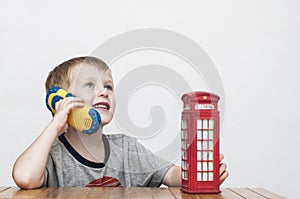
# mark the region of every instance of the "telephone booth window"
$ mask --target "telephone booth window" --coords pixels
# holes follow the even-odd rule
[[[182,128],[181,135],[181,140],[182,145],[181,149],[182,153],[182,179],[188,180],[188,171],[187,154],[188,143],[187,126],[187,120],[182,120],[181,125],[181,130]]]
[[[196,124],[197,122],[197,176],[197,181],[213,181],[213,174],[214,170],[213,163],[213,155],[214,141],[213,143],[214,135],[214,120],[210,119],[197,119]]]

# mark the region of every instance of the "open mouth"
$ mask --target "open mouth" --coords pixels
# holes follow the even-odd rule
[[[109,110],[110,108],[110,107],[109,103],[105,102],[100,102],[98,103],[93,105],[94,108],[98,109]]]

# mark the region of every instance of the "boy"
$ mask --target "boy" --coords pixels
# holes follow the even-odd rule
[[[35,141],[20,156],[16,161],[13,170],[13,177],[15,182],[20,188],[29,189],[38,188],[44,186],[159,186],[162,184],[169,186],[181,186],[181,168],[173,165],[155,156],[134,139],[124,135],[103,135],[103,127],[111,121],[115,110],[114,86],[111,71],[105,63],[99,59],[94,57],[77,57],[62,63],[49,73],[46,82],[46,88],[47,92],[52,86],[58,86],[77,96],[75,97],[68,97],[56,103],[55,106],[56,112],[47,126]],[[69,126],[67,122],[67,117],[73,107],[83,107],[85,103],[94,108],[101,114],[101,127],[98,132],[90,135],[84,134]],[[221,164],[220,171],[220,182],[222,183],[228,175],[225,164]]]

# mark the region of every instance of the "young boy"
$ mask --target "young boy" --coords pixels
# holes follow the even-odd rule
[[[29,189],[38,188],[44,186],[159,186],[162,184],[169,186],[181,186],[181,168],[159,158],[143,147],[136,139],[120,134],[107,135],[103,134],[103,127],[111,121],[113,116],[116,104],[114,94],[114,86],[111,71],[105,63],[99,59],[94,57],[77,57],[62,63],[49,73],[46,83],[46,88],[47,92],[52,86],[58,86],[71,93],[77,97],[68,97],[56,103],[55,107],[56,112],[47,126],[39,136],[20,156],[16,161],[13,168],[13,178],[15,182],[20,188]],[[67,122],[68,115],[73,107],[82,107],[86,104],[96,109],[101,114],[101,127],[97,133],[89,134],[84,134],[69,126]],[[220,169],[220,182],[222,183],[228,175],[225,164],[221,164]],[[224,157],[221,155],[220,162]]]

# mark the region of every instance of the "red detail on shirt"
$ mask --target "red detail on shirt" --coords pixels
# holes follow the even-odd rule
[[[104,176],[103,178],[96,179],[90,182],[85,186],[88,187],[120,187],[121,185],[119,181],[118,180],[118,179],[108,176]]]

